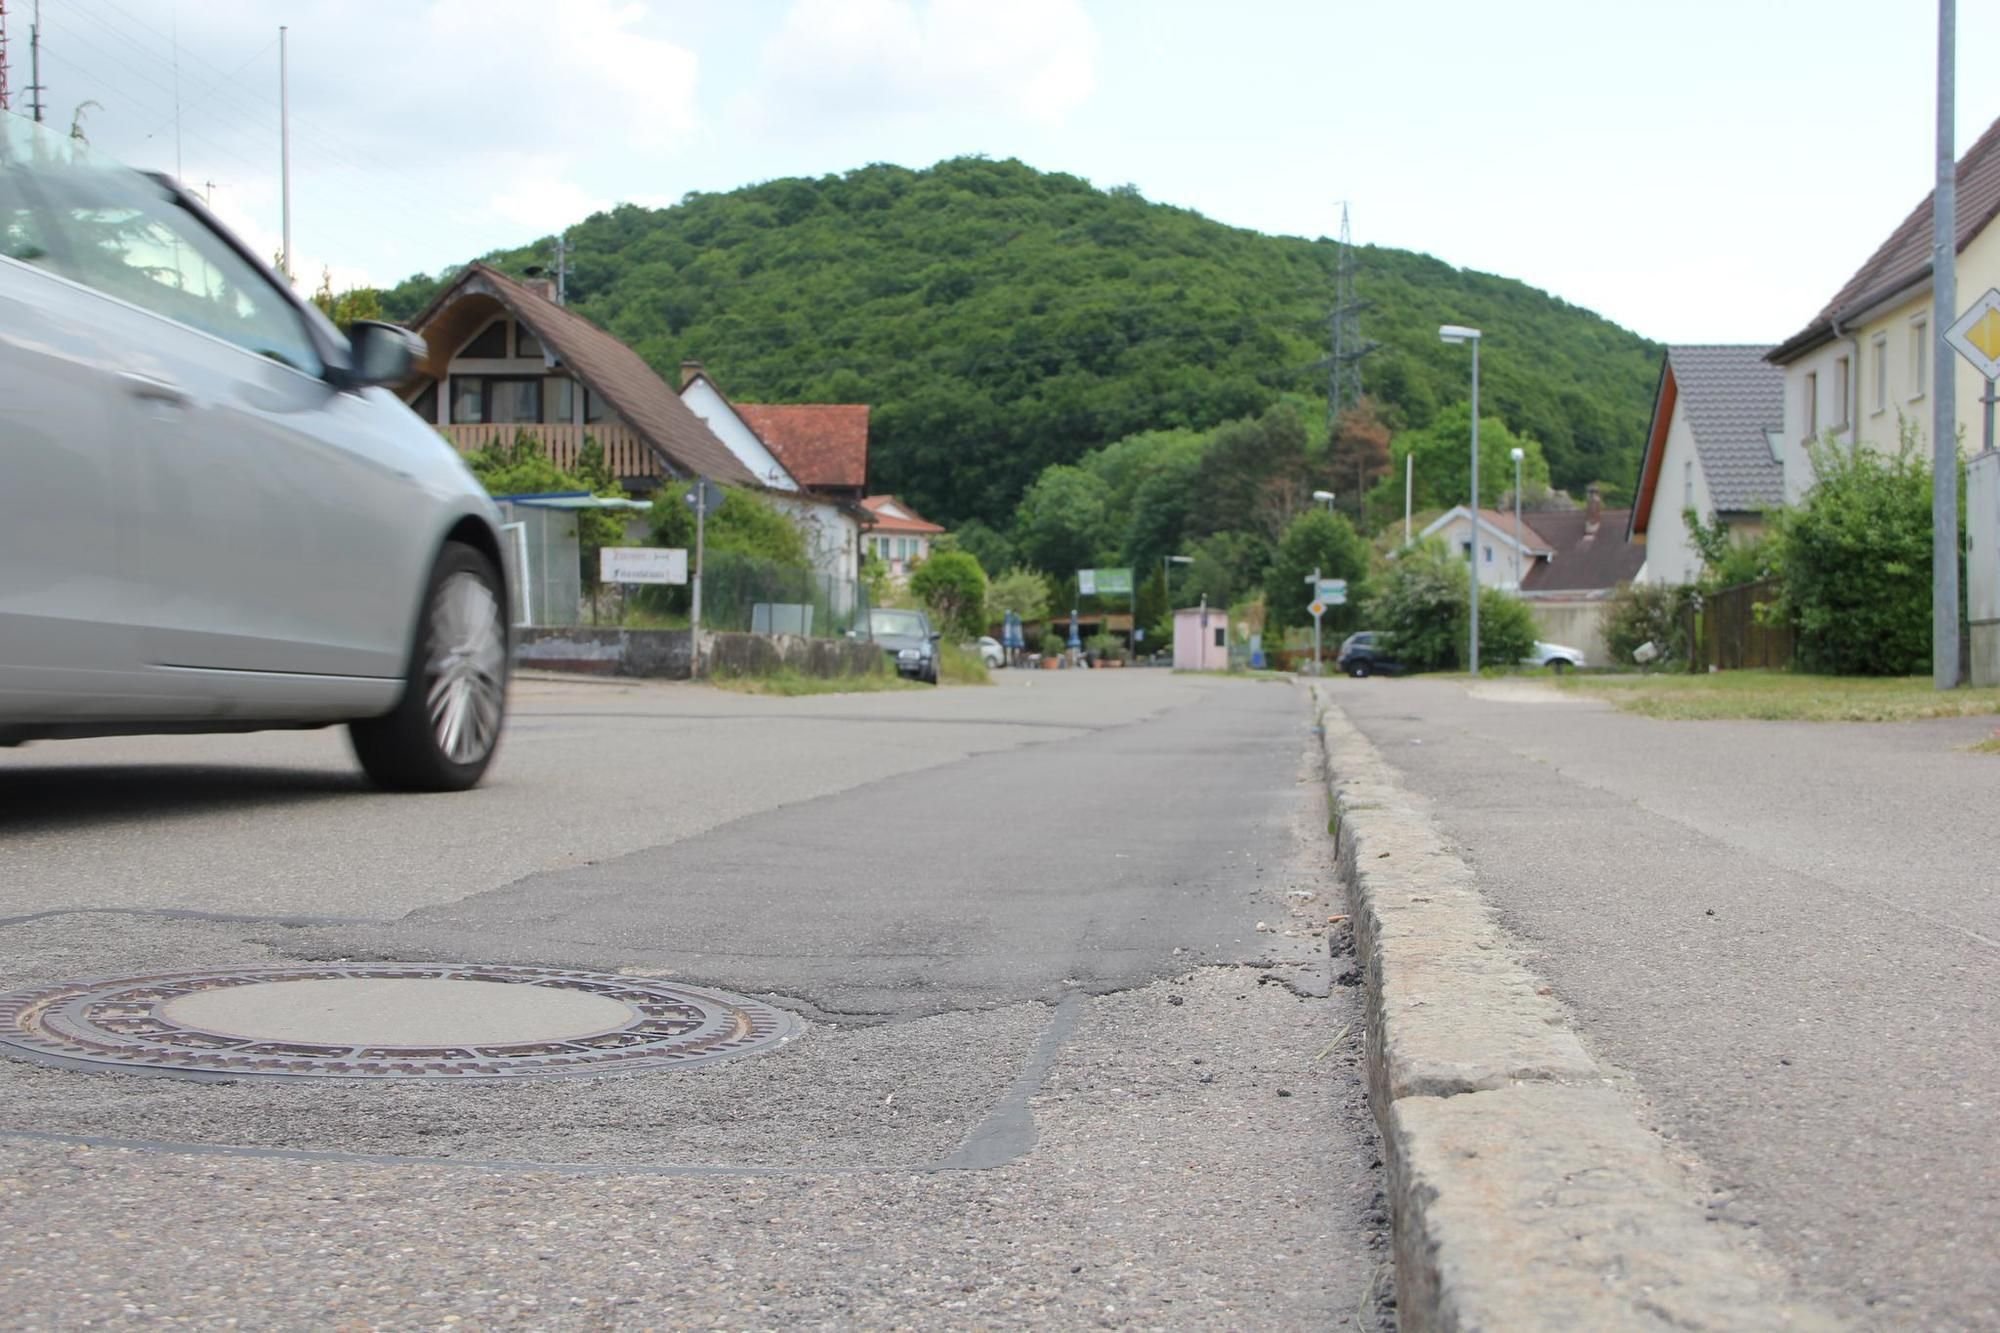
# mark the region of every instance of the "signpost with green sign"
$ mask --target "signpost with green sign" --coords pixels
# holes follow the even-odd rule
[[[1132,568],[1083,569],[1078,571],[1079,595],[1101,598],[1123,595],[1127,597],[1131,607],[1134,636],[1131,641],[1136,647],[1137,639],[1136,591]],[[1108,623],[1102,631],[1108,633]]]

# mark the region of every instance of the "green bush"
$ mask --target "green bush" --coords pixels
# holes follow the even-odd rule
[[[1464,561],[1435,539],[1406,549],[1391,566],[1367,606],[1369,624],[1382,636],[1385,651],[1414,671],[1463,668],[1467,629],[1469,580]],[[1536,638],[1534,622],[1526,604],[1490,586],[1480,591],[1480,652],[1482,664],[1514,664],[1531,652]]]
[[[1086,646],[1092,655],[1098,657],[1123,657],[1126,644],[1116,635],[1108,632],[1092,635],[1086,642]]]
[[[910,578],[909,589],[934,614],[938,631],[948,636],[976,637],[986,632],[987,578],[976,558],[964,550],[945,550],[932,553]]]
[[[1062,655],[1066,649],[1066,641],[1064,637],[1050,630],[1042,636],[1040,647],[1041,654],[1046,657]]]
[[[1810,673],[1901,676],[1927,671],[1932,657],[1932,479],[1928,462],[1918,456],[1906,434],[1903,448],[1891,456],[1866,448],[1844,450],[1824,441],[1810,447],[1817,481],[1800,508],[1777,515],[1774,537],[1782,588],[1777,610],[1797,628],[1796,666]]]
[[[1016,566],[991,580],[988,586],[987,601],[989,617],[996,619],[1011,610],[1026,623],[1046,617],[1049,605],[1048,583],[1040,572],[1026,567]]]
[[[1607,650],[1614,664],[1633,664],[1635,651],[1644,643],[1653,643],[1660,652],[1659,662],[1685,663],[1687,656],[1687,613],[1693,589],[1679,586],[1630,584],[1620,588],[1610,603],[1604,634]]]

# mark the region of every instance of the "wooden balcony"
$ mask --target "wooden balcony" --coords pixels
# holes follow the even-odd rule
[[[602,422],[587,425],[515,423],[479,424],[459,424],[437,427],[461,453],[472,453],[496,443],[510,444],[522,430],[539,440],[548,459],[564,470],[574,470],[586,436],[595,439],[603,449],[610,472],[621,479],[656,478],[661,474],[659,462],[647,445],[626,425]]]

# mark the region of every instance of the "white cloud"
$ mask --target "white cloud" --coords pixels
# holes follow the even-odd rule
[[[807,116],[812,124],[840,118],[962,113],[1007,115],[1042,125],[1058,125],[1094,92],[1098,41],[1093,23],[1076,0],[798,0],[765,49],[761,84],[752,97],[753,115],[771,129]]]

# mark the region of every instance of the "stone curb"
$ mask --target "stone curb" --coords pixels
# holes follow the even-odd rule
[[[1709,1330],[1832,1329],[1842,1325],[1789,1297],[1777,1266],[1736,1244],[1688,1197],[1679,1169],[1591,1059],[1546,988],[1516,957],[1473,878],[1378,751],[1315,685],[1337,852],[1366,989],[1366,1065],[1371,1103],[1384,1138],[1396,1265],[1398,1320],[1404,1330],[1638,1329]]]

